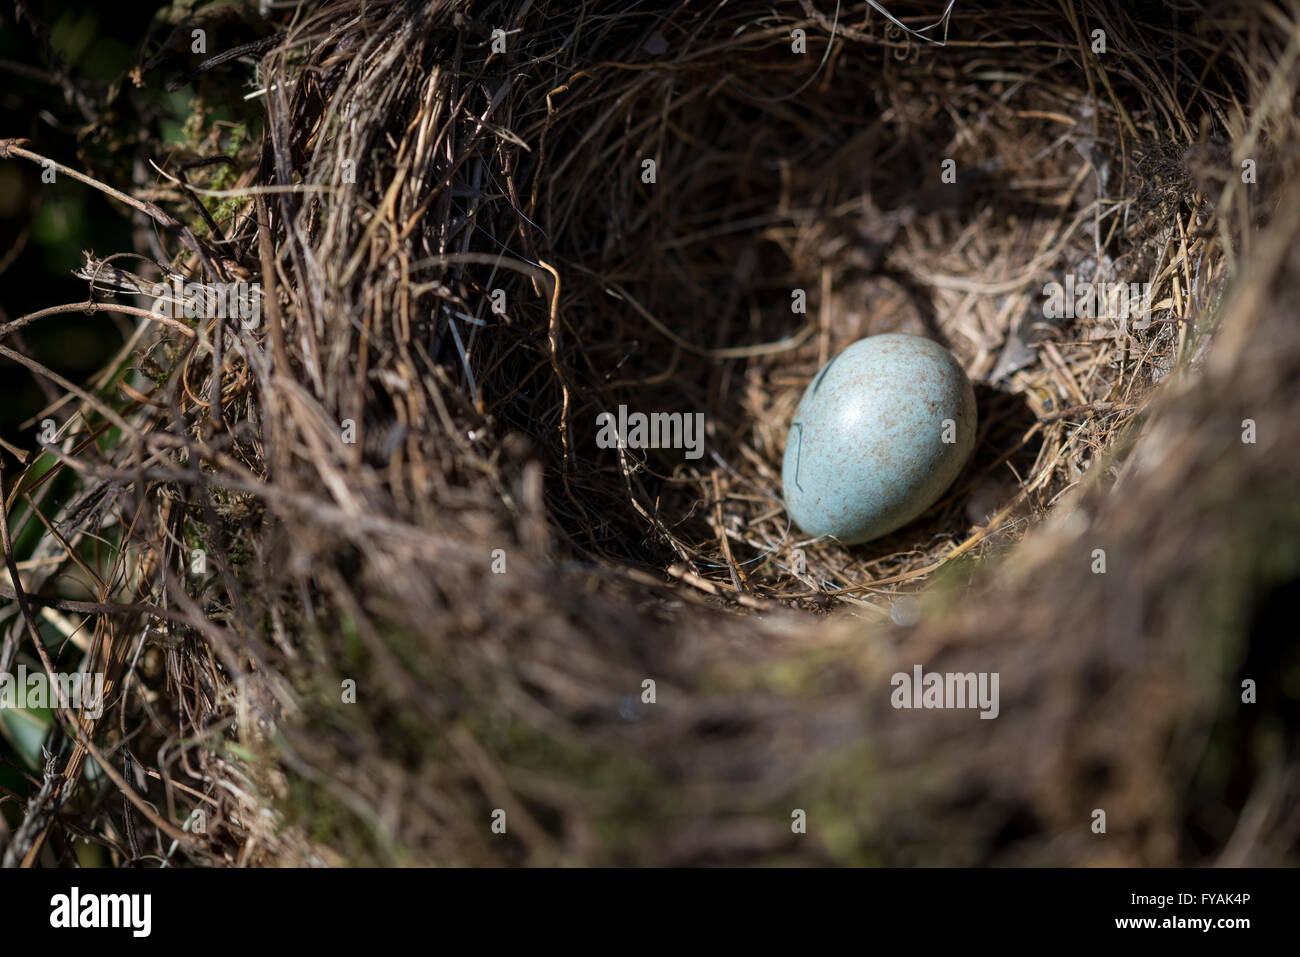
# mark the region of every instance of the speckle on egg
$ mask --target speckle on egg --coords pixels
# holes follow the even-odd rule
[[[913,521],[941,496],[960,472],[973,448],[977,417],[972,385],[957,360],[937,342],[912,335],[884,334],[856,341],[832,359],[812,380],[801,401],[788,433],[783,468],[784,496],[794,522],[809,536],[831,535],[846,544],[859,544],[882,536]]]

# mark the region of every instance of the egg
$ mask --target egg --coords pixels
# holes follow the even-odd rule
[[[832,536],[847,545],[864,543],[907,525],[934,504],[960,473],[974,446],[977,418],[973,386],[961,366],[950,352],[933,340],[905,334],[883,334],[855,341],[823,367],[805,390],[787,436],[782,479],[786,505],[795,524],[808,536]]]

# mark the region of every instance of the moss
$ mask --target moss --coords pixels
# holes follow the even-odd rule
[[[313,843],[329,847],[351,866],[364,867],[410,864],[408,853],[384,839],[372,822],[368,822],[341,801],[327,787],[297,775],[287,777],[289,791],[285,800],[281,802],[281,811],[286,825],[301,829]]]
[[[850,646],[832,644],[808,649],[795,656],[758,661],[716,669],[700,677],[699,686],[702,691],[716,693],[734,693],[767,692],[785,697],[809,698],[824,694],[838,673],[837,669],[861,649]]]
[[[1283,497],[1263,496],[1253,506],[1236,503],[1222,521],[1225,532],[1215,545],[1218,559],[1206,581],[1201,583],[1187,661],[1188,673],[1208,712],[1204,737],[1177,742],[1176,758],[1182,763],[1190,783],[1183,798],[1191,841],[1204,840],[1209,850],[1228,837],[1215,831],[1227,813],[1229,821],[1240,814],[1259,781],[1284,765],[1289,745],[1300,727],[1300,647],[1283,635],[1278,623],[1300,590],[1300,505]],[[1244,703],[1242,682],[1254,681],[1256,702]]]
[[[879,833],[874,802],[877,798],[877,788],[872,785],[879,780],[876,760],[869,745],[863,742],[848,747],[826,758],[813,770],[807,783],[799,788],[799,806],[807,811],[808,837],[816,840],[835,864],[853,866],[872,866],[880,863],[878,854],[870,846],[871,836]]]

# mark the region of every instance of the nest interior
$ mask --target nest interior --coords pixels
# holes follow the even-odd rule
[[[146,244],[146,278],[257,279],[265,299],[258,326],[140,322],[129,359],[56,410],[61,434],[38,461],[78,476],[77,494],[61,495],[34,465],[6,490],[13,531],[46,526],[21,591],[53,597],[94,624],[86,655],[109,676],[111,708],[98,724],[53,729],[64,743],[7,854],[28,861],[66,858],[74,842],[53,806],[122,863],[184,855],[199,863],[1190,862],[1218,853],[1236,833],[1220,820],[1270,780],[1267,763],[1207,768],[1198,736],[1222,725],[1217,686],[1199,670],[1161,682],[1191,652],[1173,629],[1189,612],[1162,605],[1187,562],[1223,560],[1195,548],[1149,556],[1131,502],[1159,502],[1130,448],[1173,381],[1201,381],[1231,277],[1291,221],[1277,213],[1293,156],[1294,15],[1271,7],[1033,2],[976,9],[935,4],[638,5],[601,12],[552,4],[334,2],[253,25],[276,40],[254,58],[195,77],[197,139],[135,185],[182,222]],[[976,385],[980,419],[975,455],[949,492],[916,523],[862,547],[800,537],[781,503],[780,468],[786,429],[803,389],[828,358],[858,338],[892,330],[932,337],[954,351]],[[890,712],[888,675],[903,661],[1004,672],[1003,717],[994,723]],[[599,447],[597,415],[620,408],[705,415],[705,454]],[[1045,285],[1075,281],[1148,284],[1150,324],[1045,314]],[[236,193],[206,225],[169,169],[229,150],[220,184]],[[263,112],[261,138],[239,147],[202,116],[247,79]],[[3,664],[14,661],[55,600],[10,608]],[[1281,813],[1233,847],[1248,858],[1274,828],[1293,847],[1297,820]],[[891,604],[923,591],[921,625],[896,628]],[[1092,841],[1088,813],[1111,807],[1111,841]],[[1168,398],[1168,408],[1224,415],[1235,405]],[[1097,546],[1120,571],[1101,583],[1085,574]],[[1227,674],[1246,652],[1226,639],[1209,660]],[[120,770],[121,781],[84,777],[86,755]],[[1231,597],[1216,620],[1229,635],[1246,599]],[[1254,280],[1260,290],[1289,267],[1279,253]],[[790,831],[792,808],[818,822],[811,836]],[[201,834],[178,829],[196,807],[206,811]],[[1258,179],[1242,185],[1242,161],[1257,161]],[[104,804],[110,787],[139,799]],[[90,260],[97,282],[117,265]],[[196,548],[212,567],[191,573]]]

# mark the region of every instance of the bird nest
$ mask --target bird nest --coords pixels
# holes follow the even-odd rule
[[[10,662],[59,615],[94,633],[83,654],[110,682],[108,717],[54,729],[64,743],[10,848],[31,861],[68,853],[75,818],[120,861],[178,856],[200,863],[728,862],[1173,863],[1211,859],[1230,845],[1216,815],[1272,780],[1261,766],[1205,769],[1204,735],[1265,733],[1225,715],[1251,604],[1280,573],[1225,577],[1254,553],[1225,529],[1256,526],[1215,506],[1234,490],[1278,504],[1282,479],[1237,432],[1278,412],[1297,334],[1261,328],[1287,274],[1296,210],[1282,195],[1295,152],[1294,50],[1278,9],[1219,22],[1211,8],[1032,2],[966,8],[963,4],[636,5],[597,14],[581,4],[330,2],[246,24],[268,40],[222,63],[162,61],[145,85],[194,69],[194,141],[121,188],[158,227],[152,262],[88,260],[97,308],[121,308],[148,282],[260,283],[261,315],[251,322],[141,316],[129,359],[51,410],[59,430],[6,486],[12,536],[40,527],[7,628]],[[779,474],[787,429],[801,392],[828,358],[861,337],[899,330],[941,341],[975,382],[980,422],[973,457],[947,493],[916,522],[862,547],[805,537],[785,512]],[[891,674],[925,669],[1002,675],[999,718],[891,708]],[[598,417],[621,409],[704,417],[697,449],[606,447]],[[262,134],[239,146],[210,110],[246,98]],[[1261,861],[1272,816],[1233,851]],[[1104,288],[1140,291],[1140,306],[1122,316]],[[1090,829],[1095,808],[1109,812],[1109,841]],[[88,781],[77,752],[112,772]],[[36,146],[7,142],[10,156],[41,158]],[[65,473],[77,491],[50,494]]]

